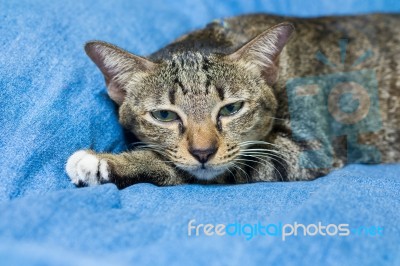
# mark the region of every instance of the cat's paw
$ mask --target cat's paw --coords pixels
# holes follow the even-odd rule
[[[107,161],[104,159],[99,158],[95,155],[85,150],[81,150],[76,152],[71,156],[69,158],[66,165],[66,171],[72,182],[73,183],[78,186],[91,186],[109,182],[109,167]]]

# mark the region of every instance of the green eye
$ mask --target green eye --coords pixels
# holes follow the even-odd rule
[[[162,122],[170,122],[178,119],[179,118],[177,114],[175,112],[167,110],[157,110],[159,111],[155,111],[151,112],[152,116],[156,119]]]
[[[219,115],[222,116],[229,116],[234,114],[238,112],[243,106],[243,102],[238,102],[230,104],[223,106],[219,112]]]

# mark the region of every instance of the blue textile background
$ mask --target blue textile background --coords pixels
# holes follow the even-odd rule
[[[400,165],[372,166],[353,165],[312,182],[280,183],[264,183],[235,186],[204,186],[190,185],[162,188],[140,183],[119,192],[114,185],[77,189],[72,185],[64,172],[64,165],[69,155],[81,148],[118,152],[125,149],[125,143],[112,102],[107,97],[102,76],[83,51],[83,44],[92,38],[107,41],[141,55],[149,54],[186,32],[203,26],[215,18],[253,12],[266,12],[285,15],[312,16],[336,14],[356,14],[370,12],[400,12],[400,2],[395,0],[375,1],[338,0],[334,1],[245,1],[182,0],[178,1],[149,0],[145,1],[30,1],[0,1],[0,260],[1,264],[50,265],[127,265],[137,263],[184,264],[305,264],[355,265],[400,264],[399,219]],[[259,236],[247,241],[243,236],[187,237],[187,224],[190,219],[196,219],[196,223],[279,223],[348,223],[352,229],[361,226],[380,226],[384,228],[384,236],[352,235],[346,237],[299,236],[283,241],[275,237]]]

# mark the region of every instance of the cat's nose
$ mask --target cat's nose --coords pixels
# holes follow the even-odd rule
[[[217,151],[218,147],[217,146],[213,146],[206,149],[189,149],[189,151],[199,162],[203,164],[207,162]]]

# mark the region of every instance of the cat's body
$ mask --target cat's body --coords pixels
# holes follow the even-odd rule
[[[148,145],[122,154],[96,154],[91,151],[79,151],[71,156],[67,164],[67,173],[75,184],[93,185],[108,182],[116,183],[120,188],[139,182],[149,182],[160,185],[171,185],[191,182],[222,183],[237,183],[267,181],[311,180],[345,164],[348,156],[352,156],[352,162],[379,162],[388,163],[400,161],[400,46],[400,15],[374,15],[305,19],[276,17],[268,15],[248,15],[213,22],[204,29],[190,33],[145,59],[135,56],[106,43],[92,42],[87,44],[86,52],[104,73],[110,97],[118,104],[121,124]],[[331,94],[317,106],[314,101],[299,105],[288,96],[289,82],[297,78],[316,80],[315,76],[332,78],[340,87],[332,87],[353,93],[359,102],[359,116],[355,118],[335,108],[335,95]],[[361,74],[369,74],[361,82],[361,87],[345,78]],[[298,97],[310,97],[319,93],[306,90],[316,87],[305,86]],[[298,121],[294,130],[289,117],[298,117],[298,113],[304,113],[305,122]],[[357,143],[377,148],[379,156],[369,150],[357,149]],[[304,156],[305,151],[321,149],[325,150],[316,156]],[[340,39],[346,39],[346,57],[339,45]],[[322,52],[330,62],[322,60],[318,61],[315,56]],[[359,91],[368,87],[369,98]],[[344,125],[331,123],[332,117]],[[353,142],[349,141],[342,135],[351,135]],[[293,25],[296,33],[292,39]],[[374,87],[378,98],[374,99]],[[318,136],[314,140],[306,136]],[[367,50],[369,57],[363,57]]]

